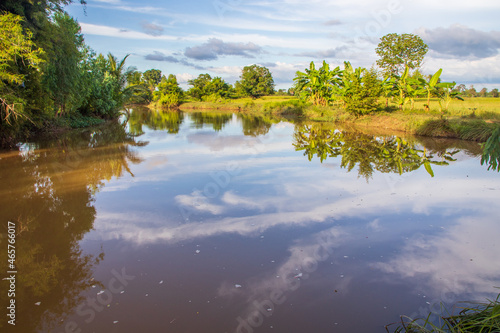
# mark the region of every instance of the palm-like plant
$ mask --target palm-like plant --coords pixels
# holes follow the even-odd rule
[[[436,88],[440,78],[442,71],[442,69],[440,69],[429,79],[428,83],[425,79],[421,78],[417,78],[420,84],[427,93],[427,104],[425,105],[425,109],[430,112],[430,99],[432,94],[436,92]]]
[[[330,70],[330,66],[324,60],[321,68],[316,69],[314,62],[310,62],[310,67],[303,72],[297,71],[294,79],[295,83],[295,90],[300,93],[301,98],[310,101],[315,105],[320,105],[325,106],[333,100],[335,96],[334,95],[335,89],[339,84],[342,71],[337,66],[334,70]]]
[[[439,91],[439,102],[440,110],[441,112],[449,110],[448,109],[449,105],[453,99],[457,99],[463,101],[463,99],[458,91],[453,91],[454,86],[455,88],[456,83],[454,82],[443,82],[436,85],[438,88],[442,88]]]
[[[127,54],[123,59],[119,61],[115,56],[108,52],[107,65],[107,69],[109,74],[113,79],[114,83],[113,88],[113,97],[116,104],[116,108],[119,109],[123,107],[130,99],[134,93],[141,88],[137,86],[131,86],[127,87],[127,78],[135,69],[131,67],[125,69],[125,63],[130,54]]]
[[[404,105],[409,101],[409,99],[407,91],[408,84],[407,80],[409,76],[409,68],[407,65],[402,75],[401,76],[395,75],[395,86],[397,93],[396,97],[400,109],[403,109]]]
[[[381,83],[382,91],[383,95],[386,99],[386,109],[389,105],[389,99],[393,97],[396,89],[395,87],[396,83],[396,78],[394,77],[386,76],[382,82]]]

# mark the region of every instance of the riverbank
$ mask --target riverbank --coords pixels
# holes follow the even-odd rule
[[[429,319],[431,315],[424,319],[414,319],[402,316],[400,325],[393,331],[396,333],[436,333],[469,332],[500,332],[500,293],[495,300],[489,300],[484,303],[470,303],[460,307],[461,310],[459,314],[442,317],[439,323],[432,323]],[[389,325],[386,328],[387,332],[390,332]]]
[[[440,113],[437,100],[431,100],[431,111],[424,111],[425,99],[416,99],[413,110],[399,110],[394,104],[390,104],[376,112],[365,116],[357,117],[349,113],[339,105],[323,107],[306,104],[291,96],[269,96],[254,100],[247,98],[215,102],[187,102],[180,105],[179,109],[189,112],[195,110],[211,111],[210,110],[239,112],[263,116],[271,116],[288,120],[300,120],[320,122],[328,122],[397,131],[416,135],[447,138],[454,138],[482,142],[486,141],[500,124],[500,98],[469,98],[463,102],[457,101],[446,111]]]

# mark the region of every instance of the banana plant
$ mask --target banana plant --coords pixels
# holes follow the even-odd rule
[[[331,70],[329,65],[324,60],[321,68],[316,69],[314,62],[310,62],[310,67],[303,72],[297,71],[295,79],[294,77],[296,91],[298,91],[302,99],[311,101],[315,105],[320,105],[327,106],[334,98],[334,92],[336,87],[339,83],[342,72],[339,67]]]
[[[395,75],[395,86],[397,93],[396,98],[400,109],[403,109],[404,105],[409,101],[409,99],[407,91],[408,84],[407,80],[409,75],[409,67],[407,66],[406,65],[405,70],[401,76]]]
[[[389,99],[393,97],[394,95],[396,82],[396,78],[392,77],[386,76],[382,82],[381,84],[382,88],[383,95],[386,99],[386,109],[389,105]]]
[[[447,111],[450,103],[453,99],[457,99],[463,101],[465,100],[459,95],[461,94],[457,91],[453,91],[454,86],[455,88],[456,82],[443,82],[436,85],[437,88],[441,88],[440,90],[439,97],[439,101],[440,111],[443,112],[443,111]]]
[[[410,102],[411,108],[412,111],[414,109],[414,105],[415,99],[416,98],[423,94],[426,91],[424,91],[420,82],[418,79],[410,78],[409,77],[406,81],[406,92],[407,98]]]
[[[429,79],[428,83],[425,79],[421,78],[418,78],[419,81],[422,87],[426,90],[427,94],[427,102],[424,106],[427,111],[430,111],[430,99],[432,94],[436,92],[436,88],[439,81],[439,79],[442,73],[442,69],[440,69]]]
[[[483,154],[481,160],[481,165],[488,164],[488,170],[496,170],[500,173],[500,126],[498,126],[493,132],[489,139],[488,139],[486,143],[482,144]]]

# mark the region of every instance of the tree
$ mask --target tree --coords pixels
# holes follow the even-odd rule
[[[498,88],[493,88],[495,89],[492,89],[490,93],[491,93],[491,97],[498,98],[499,96],[499,92]]]
[[[223,99],[229,98],[232,92],[232,87],[228,84],[220,77],[215,77],[205,86],[205,95],[203,99],[209,101],[217,101]]]
[[[52,31],[50,32],[51,46],[47,51],[49,60],[45,73],[43,81],[54,104],[55,114],[60,115],[66,112],[71,112],[79,108],[82,102],[82,72],[80,68],[80,64],[83,59],[84,55],[83,51],[85,46],[83,37],[79,24],[67,14],[57,12],[53,18],[53,23],[50,27]]]
[[[202,97],[206,95],[206,86],[210,83],[212,79],[210,75],[207,73],[205,74],[200,74],[196,79],[188,80],[188,85],[190,85],[193,87],[189,89],[189,95],[198,100],[202,100]]]
[[[376,110],[379,105],[379,98],[382,92],[382,87],[380,81],[379,82],[377,72],[373,68],[369,70],[360,67],[355,69],[347,61],[345,64],[346,67],[343,73],[344,81],[348,81],[349,85],[345,92],[343,98],[346,110],[357,116],[367,114]]]
[[[192,86],[188,92],[190,96],[198,100],[215,101],[222,99],[229,98],[232,92],[232,87],[228,84],[220,77],[216,77],[212,78],[209,74],[201,74],[195,79],[189,80],[188,84]]]
[[[90,50],[84,63],[83,72],[85,73],[84,80],[85,84],[83,85],[86,90],[82,91],[82,95],[85,96],[84,102],[79,110],[82,114],[95,115],[106,118],[114,118],[118,116],[120,110],[130,99],[138,89],[138,85],[127,86],[127,77],[131,76],[133,72],[132,68],[125,68],[125,62],[129,55],[120,60],[110,53],[105,57],[101,53],[96,57]]]
[[[144,81],[147,85],[151,92],[152,92],[156,89],[157,85],[161,82],[162,76],[161,70],[155,69],[151,69],[146,71],[145,71],[142,76]]]
[[[469,89],[467,91],[467,95],[470,97],[477,97],[477,92],[474,86],[472,84]]]
[[[142,84],[143,82],[143,73],[139,71],[135,70],[134,70],[129,73],[127,73],[127,85],[129,86]]]
[[[158,86],[158,90],[154,92],[153,97],[153,101],[156,102],[156,106],[162,108],[173,108],[177,107],[180,103],[183,96],[183,92],[178,83],[175,75],[170,74],[167,79],[164,75],[161,81]]]
[[[479,93],[479,96],[482,97],[487,97],[488,93],[487,88],[482,88]]]
[[[249,96],[253,98],[257,98],[261,96],[274,94],[274,81],[271,73],[268,68],[260,66],[254,64],[254,65],[244,67],[241,74],[240,78],[241,80],[236,82],[236,87],[238,91],[244,96]]]
[[[35,47],[31,39],[33,34],[28,30],[24,31],[21,25],[22,19],[20,16],[9,13],[0,16],[0,117],[0,129],[4,121],[10,126],[11,120],[16,118],[22,114],[22,106],[25,102],[17,91],[16,88],[24,84],[25,76],[18,69],[17,62],[20,61],[26,65],[38,70],[40,67],[42,50]]]
[[[460,93],[463,94],[465,94],[467,90],[465,85],[464,84],[460,84],[458,85],[454,88],[454,89]]]
[[[419,36],[412,34],[404,34],[400,35],[395,33],[391,33],[381,38],[381,41],[376,48],[376,52],[380,59],[376,61],[377,65],[384,70],[384,75],[400,75],[407,65],[411,69],[418,69],[420,66],[428,50],[428,47]]]

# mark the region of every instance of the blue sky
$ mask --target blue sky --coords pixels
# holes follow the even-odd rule
[[[500,87],[500,0],[314,0],[310,1],[288,0],[277,1],[225,0],[192,1],[144,0],[140,1],[122,0],[87,0],[86,13],[79,2],[68,6],[66,10],[80,22],[87,43],[97,52],[112,53],[120,58],[130,53],[127,64],[143,71],[153,68],[160,69],[163,74],[175,74],[185,88],[187,81],[203,73],[220,76],[231,84],[237,80],[244,66],[255,64],[266,66],[271,70],[278,88],[289,88],[297,70],[304,70],[311,61],[320,62],[324,59],[333,66],[342,65],[346,59],[356,66],[371,67],[377,59],[375,49],[381,37],[388,33],[414,33],[420,35],[430,47],[423,66],[423,73],[433,73],[443,67],[443,79],[474,86],[478,89]]]

